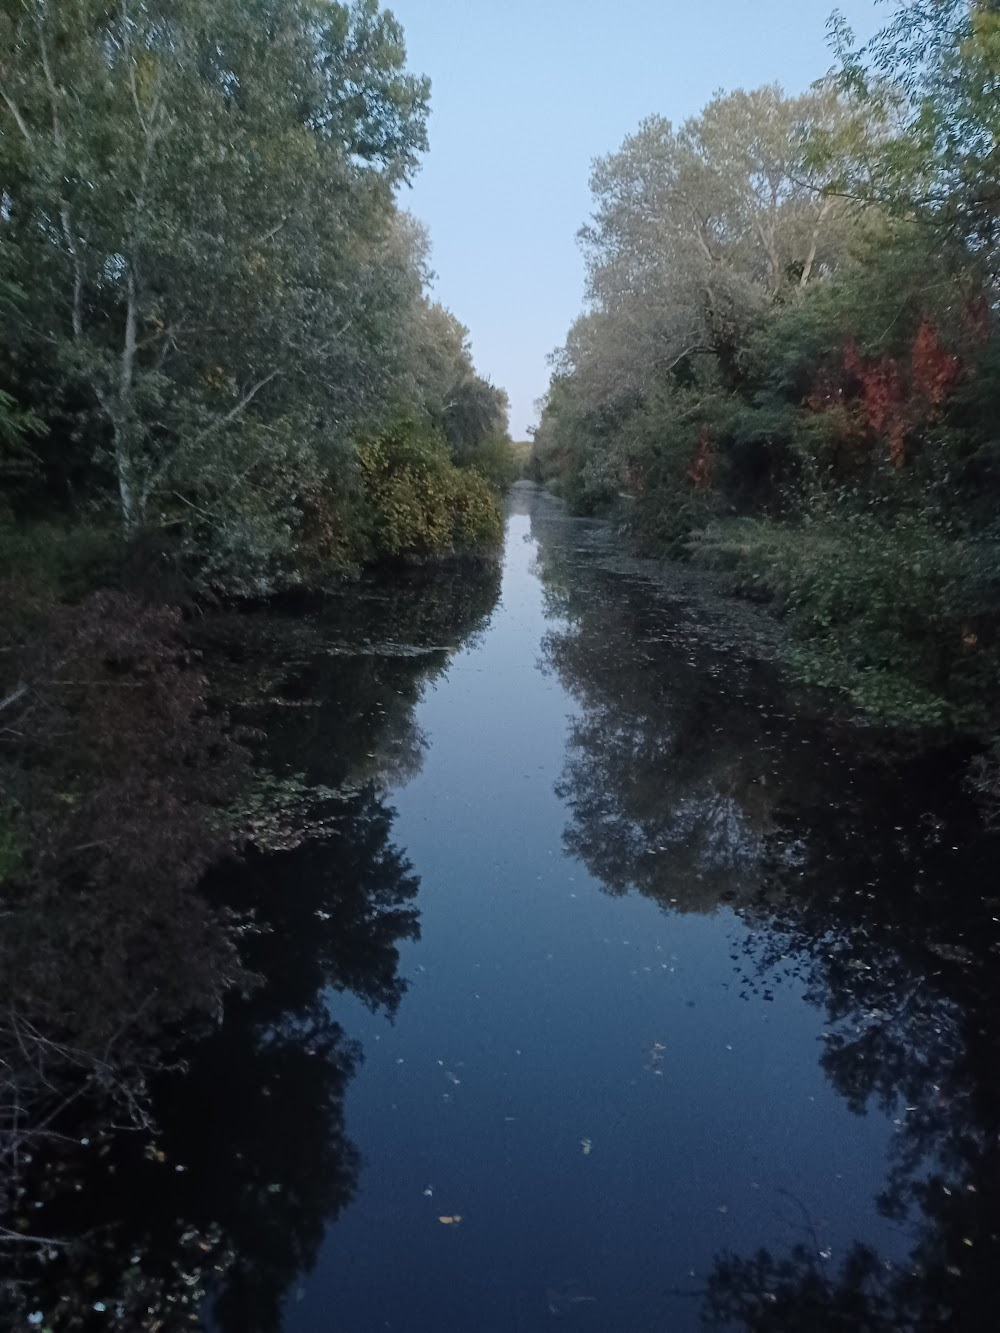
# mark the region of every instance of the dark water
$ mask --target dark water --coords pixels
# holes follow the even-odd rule
[[[266,696],[271,764],[332,791],[317,801],[310,837],[290,818],[285,847],[214,874],[208,891],[266,927],[247,947],[267,985],[231,1007],[224,1029],[191,1047],[188,1072],[161,1080],[155,1094],[161,1161],[136,1140],[83,1167],[74,1201],[52,1204],[65,1229],[74,1217],[101,1242],[53,1264],[38,1291],[39,1310],[68,1309],[83,1289],[77,1327],[182,1328],[196,1309],[221,1333],[532,1333],[552,1329],[683,1333],[713,1319],[735,1329],[993,1329],[1000,1256],[1000,1116],[997,844],[979,833],[947,756],[887,757],[879,737],[821,721],[809,701],[791,701],[754,651],[731,644],[724,617],[611,557],[612,537],[602,525],[567,519],[555,501],[526,486],[513,492],[501,590],[483,569],[362,587],[321,613],[259,618],[241,669]]]

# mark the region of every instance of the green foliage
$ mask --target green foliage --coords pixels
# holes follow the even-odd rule
[[[0,511],[0,568],[6,571],[16,571],[27,584],[46,590],[48,595],[76,601],[96,585],[118,582],[121,577],[123,550],[117,531],[87,523],[62,523],[43,519],[17,522]]]
[[[373,559],[406,555],[426,556],[494,549],[502,539],[502,517],[492,486],[477,471],[459,469],[452,463],[445,439],[403,419],[360,447],[359,458],[363,489],[369,517],[366,555]]]
[[[521,474],[522,465],[509,439],[504,436],[493,435],[485,438],[478,445],[466,452],[462,460],[462,465],[479,474],[499,493],[504,493]]]
[[[125,542],[149,552],[152,567],[174,567],[201,594],[255,596],[350,568],[361,541],[358,442],[375,435],[400,405],[445,433],[456,460],[506,428],[506,397],[473,370],[466,330],[422,294],[428,277],[426,236],[395,200],[426,147],[428,82],[407,72],[402,30],[376,0],[145,0],[110,8],[102,0],[24,5],[0,2],[0,38],[11,56],[0,69],[0,173],[4,182],[4,244],[0,254],[0,482],[32,516],[118,527]],[[469,497],[457,491],[457,527],[468,522]]]
[[[629,528],[642,550],[699,558],[729,571],[737,589],[773,601],[792,631],[789,658],[800,679],[840,691],[871,718],[911,727],[949,725],[988,735],[999,725],[995,685],[1000,663],[1000,457],[995,406],[1000,389],[1000,338],[995,299],[999,234],[995,201],[999,18],[993,4],[906,3],[869,47],[859,52],[841,24],[834,27],[845,65],[838,92],[829,84],[792,103],[771,90],[721,97],[680,130],[652,119],[594,171],[594,219],[583,231],[590,305],[558,355],[532,461],[537,474],[584,511],[627,495]]]
[[[939,232],[964,240],[974,238],[976,256],[995,277],[1000,269],[1000,234],[996,204],[1000,175],[995,148],[1000,128],[1000,15],[994,0],[896,0],[892,17],[870,42],[859,48],[842,17],[836,15],[831,26],[841,67],[840,82],[858,102],[874,109],[883,123],[894,126],[871,141],[860,137],[842,157],[838,186],[907,218],[916,217]]]
[[[42,422],[33,412],[21,410],[11,394],[0,389],[0,482],[7,484],[36,477],[40,459],[29,443],[30,438],[43,435],[45,430]]]
[[[590,414],[579,400],[576,383],[570,374],[557,372],[550,383],[545,410],[533,443],[532,472],[536,480],[549,485],[578,513],[593,514],[606,510],[614,501],[621,487],[621,479],[616,452],[610,443],[607,415]]]
[[[713,524],[696,539],[700,558],[733,572],[740,585],[773,597],[795,632],[797,644],[792,660],[800,680],[845,692],[859,709],[881,720],[907,726],[948,724],[981,727],[990,723],[991,684],[1000,668],[1000,656],[980,618],[989,583],[1000,575],[989,545],[962,540],[919,514],[901,513],[891,523],[845,505],[838,514],[796,525],[749,519]]]

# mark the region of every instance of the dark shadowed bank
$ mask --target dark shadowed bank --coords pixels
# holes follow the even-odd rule
[[[515,487],[508,569],[532,539],[531,580],[500,586],[498,567],[484,562],[373,575],[326,599],[209,616],[186,627],[151,611],[164,655],[134,657],[128,673],[88,654],[96,633],[88,616],[67,623],[48,660],[76,680],[103,681],[90,746],[113,716],[106,769],[82,793],[57,782],[45,828],[73,868],[38,906],[12,892],[4,921],[3,1294],[12,1330],[274,1333],[339,1309],[345,1328],[364,1328],[377,1310],[438,1310],[441,1323],[476,1316],[491,1333],[572,1316],[583,1327],[825,1332],[989,1328],[997,1238],[997,907],[992,850],[956,780],[961,753],[922,754],[830,717],[817,695],[787,696],[751,620],[646,562],[621,559],[607,523],[575,520],[536,487]],[[458,977],[495,940],[495,1002],[469,1022],[484,1046],[536,1045],[548,1095],[529,1080],[523,1125],[495,1143],[504,1082],[490,1064],[459,1071],[474,1141],[453,1128],[436,1150],[462,1163],[471,1241],[456,1284],[452,1251],[427,1246],[441,1208],[409,1164],[388,1168],[409,1128],[385,1104],[405,1096],[404,1071],[437,1065],[470,1004]],[[610,1196],[576,1217],[584,1177],[556,1162],[552,1220],[531,1230],[531,1262],[501,1200],[533,1186],[509,1155],[541,1114],[581,1163],[580,1130],[608,1120],[592,1154]],[[401,1061],[382,1055],[364,1105],[347,1125],[344,1098],[361,1073],[359,1002],[375,1016],[427,1001],[428,983],[447,1020],[424,1008]],[[332,1224],[369,1190],[385,1243],[363,1261],[387,1277],[374,1284],[328,1254]],[[733,1105],[754,1152],[722,1135],[714,1148],[731,1174],[721,1209],[699,1182],[713,1164],[691,1158],[688,1098],[697,1123]],[[459,936],[409,998],[399,950],[419,939],[424,911],[448,934],[438,897],[479,929]],[[494,745],[480,756],[483,792],[468,788],[470,736],[441,724],[468,688]],[[430,745],[446,766],[410,808],[407,844],[424,825],[419,863],[399,836],[395,805],[418,781]],[[826,1143],[781,1126],[802,1113],[802,1083],[830,1087]],[[754,1208],[755,1191],[776,1192],[764,1163],[777,1151],[792,1164],[781,1227]],[[512,848],[508,879],[471,878],[467,847]],[[623,973],[603,934],[635,931],[650,966]],[[430,1151],[442,1104],[437,1082],[427,1122],[417,1102],[419,1152]],[[392,1278],[407,1245],[428,1265],[405,1291]],[[560,1265],[569,1232],[592,1258],[582,1276]],[[862,1115],[874,1134],[859,1164],[847,1148]],[[675,933],[679,981],[669,981],[659,931]],[[54,710],[44,733],[58,754],[70,735]],[[652,986],[682,987],[667,1011],[656,1015]],[[708,1250],[693,1278],[684,1255],[693,1237]],[[714,1017],[721,1003],[736,1047],[723,1050]],[[622,1052],[618,1007],[633,1036],[659,1034]],[[539,764],[543,787],[525,802],[525,768]],[[402,1185],[434,1214],[412,1222]],[[205,678],[230,717],[201,706]],[[555,974],[534,958],[563,940]],[[550,836],[566,857],[561,869],[542,851]],[[760,1075],[727,1073],[749,1053]],[[81,846],[81,820],[95,821],[94,847]],[[539,1293],[529,1286],[535,1267],[552,1274]],[[436,866],[419,899],[421,861]],[[459,785],[439,786],[452,763]]]
[[[425,149],[429,83],[407,69],[402,29],[375,1],[141,0],[122,4],[0,4],[0,718],[0,1200],[6,1288],[17,1308],[21,1264],[76,1261],[42,1222],[42,1203],[85,1167],[59,1154],[66,1135],[86,1140],[96,1165],[114,1123],[132,1127],[150,1171],[165,1158],[148,1119],[152,1085],[199,1029],[212,1033],[232,996],[247,996],[246,1042],[271,1040],[273,1025],[311,1022],[308,993],[253,1018],[270,924],[254,903],[204,892],[205,874],[231,856],[295,851],[310,829],[325,837],[355,807],[403,900],[411,884],[388,844],[388,818],[365,785],[378,768],[347,757],[340,733],[327,761],[345,771],[312,773],[302,751],[280,762],[262,758],[268,719],[300,660],[315,661],[337,621],[338,588],[371,611],[379,639],[441,635],[450,647],[409,657],[389,715],[409,706],[425,680],[490,610],[503,527],[500,498],[513,473],[505,394],[475,372],[466,328],[429,296],[429,237],[397,201]],[[126,1313],[179,1299],[191,1273],[182,1266],[112,1282]],[[328,1032],[318,1032],[331,1107],[352,1060]],[[201,1266],[219,1264],[224,1240],[197,1227],[182,1241]],[[74,1295],[60,1325],[72,1328],[94,1279],[81,1271],[64,1280]],[[366,754],[378,751],[379,718],[371,717]],[[333,961],[314,964],[317,979],[337,972]],[[388,581],[362,571],[396,566]],[[384,606],[371,589],[397,588]],[[444,565],[465,559],[460,580]],[[281,597],[304,599],[285,615]],[[388,974],[375,987],[388,1003]]]
[[[394,840],[387,790],[420,767],[424,742],[412,716],[422,692],[487,622],[499,592],[496,561],[467,561],[367,577],[324,599],[204,617],[184,626],[174,612],[144,611],[115,593],[60,612],[44,640],[23,727],[30,738],[17,771],[17,842],[4,883],[0,1110],[2,1295],[8,1327],[161,1329],[187,1327],[211,1285],[228,1328],[275,1328],[281,1299],[295,1274],[309,1268],[326,1224],[352,1196],[358,1163],[342,1123],[342,1097],[360,1053],[330,1016],[324,996],[342,988],[391,1013],[406,987],[396,972],[397,941],[417,936],[416,875]]]

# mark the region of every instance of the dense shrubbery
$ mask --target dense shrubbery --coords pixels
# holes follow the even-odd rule
[[[594,171],[594,221],[583,231],[590,305],[558,357],[534,453],[534,469],[584,511],[623,503],[633,536],[645,551],[695,556],[729,570],[737,587],[774,599],[794,630],[792,660],[802,678],[844,691],[863,712],[897,724],[964,726],[985,734],[998,726],[1000,657],[1000,459],[994,414],[1000,382],[996,287],[1000,264],[995,196],[1000,17],[993,3],[900,4],[896,18],[867,51],[854,52],[849,32],[836,28],[844,75],[796,100],[769,89],[719,98],[679,131],[653,118]]]
[[[69,1104],[87,1094],[122,1098],[125,1122],[144,1123],[144,1078],[160,1066],[174,1027],[218,1015],[227,990],[250,982],[240,945],[247,923],[213,907],[198,885],[206,869],[242,843],[255,797],[249,759],[181,632],[181,612],[298,587],[325,588],[379,557],[494,551],[501,534],[499,494],[510,472],[506,396],[474,372],[467,330],[426,296],[428,238],[396,201],[426,145],[427,82],[406,73],[401,28],[374,0],[135,0],[111,7],[103,0],[0,0],[0,534],[0,1213],[17,1197],[19,1163],[57,1131]]]
[[[709,525],[694,541],[699,556],[734,572],[739,587],[768,592],[795,631],[797,645],[792,659],[802,680],[845,691],[862,711],[894,723],[925,725],[950,724],[980,728],[990,724],[997,656],[980,643],[983,604],[992,594],[986,586],[993,550],[941,529],[919,514],[903,513],[890,522],[850,509],[842,516],[797,523],[739,519]]]
[[[422,555],[496,549],[502,537],[502,521],[492,487],[475,468],[460,469],[452,462],[445,438],[404,421],[386,430],[359,449],[363,495],[368,517],[365,556],[372,559],[410,554]]]
[[[99,591],[72,608],[53,604],[40,595],[30,603],[31,633],[25,633],[26,590],[7,583],[0,590],[3,605],[0,776],[6,801],[3,960],[4,1011],[22,1007],[71,1044],[92,1050],[136,1027],[145,1030],[194,1008],[217,1009],[221,992],[238,971],[229,935],[193,890],[205,868],[233,845],[225,809],[248,779],[248,754],[231,737],[224,718],[208,711],[207,682],[178,637],[179,613],[145,608],[124,594]]]
[[[158,1066],[167,1031],[185,1019],[216,1020],[227,990],[250,981],[238,955],[238,923],[215,910],[197,888],[206,868],[237,845],[228,808],[249,781],[249,756],[230,733],[224,717],[208,708],[208,683],[179,637],[179,614],[143,606],[122,593],[96,592],[72,607],[55,602],[45,584],[0,580],[0,1029],[0,1213],[6,1214],[18,1195],[21,1166],[65,1130],[61,1118],[72,1104],[88,1096],[109,1098],[126,1121],[143,1124],[147,1073]]]
[[[198,594],[260,596],[300,582],[326,582],[358,564],[374,537],[359,450],[403,412],[444,438],[457,464],[506,447],[506,397],[474,372],[466,329],[426,297],[428,240],[420,226],[398,208],[396,197],[426,146],[427,81],[407,74],[401,29],[373,0],[342,4],[321,0],[142,0],[121,8],[90,0],[71,6],[0,4],[0,37],[12,56],[0,72],[0,243],[0,492],[9,500],[3,538],[8,552],[34,544],[44,565],[47,532],[24,534],[25,522],[94,529],[116,537],[118,564],[146,563],[152,580],[168,572]],[[462,514],[419,537],[441,536],[444,550],[474,534],[466,489],[450,478]]]

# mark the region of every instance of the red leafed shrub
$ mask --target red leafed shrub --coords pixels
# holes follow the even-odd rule
[[[931,321],[925,318],[921,323],[914,338],[911,350],[911,371],[913,392],[923,398],[932,413],[936,412],[957,383],[961,372],[961,365],[959,358],[946,352]]]
[[[694,460],[688,474],[689,479],[696,490],[709,490],[712,486],[714,467],[711,438],[707,430],[703,429],[699,437]]]
[[[862,356],[853,337],[847,340],[843,354],[843,367],[848,389],[859,406],[861,429],[885,442],[891,462],[899,469],[907,462],[907,441],[921,426],[933,422],[961,377],[962,367],[960,359],[946,351],[931,320],[926,317],[919,326],[910,346],[908,359],[902,364],[889,354],[870,361]],[[826,405],[814,395],[809,404],[821,408]]]
[[[885,356],[874,362],[866,363],[860,355],[853,339],[847,342],[844,353],[844,366],[848,374],[860,384],[859,397],[864,424],[868,431],[887,440],[890,459],[899,468],[905,463],[905,445],[909,422],[908,406],[899,367],[894,358]]]

